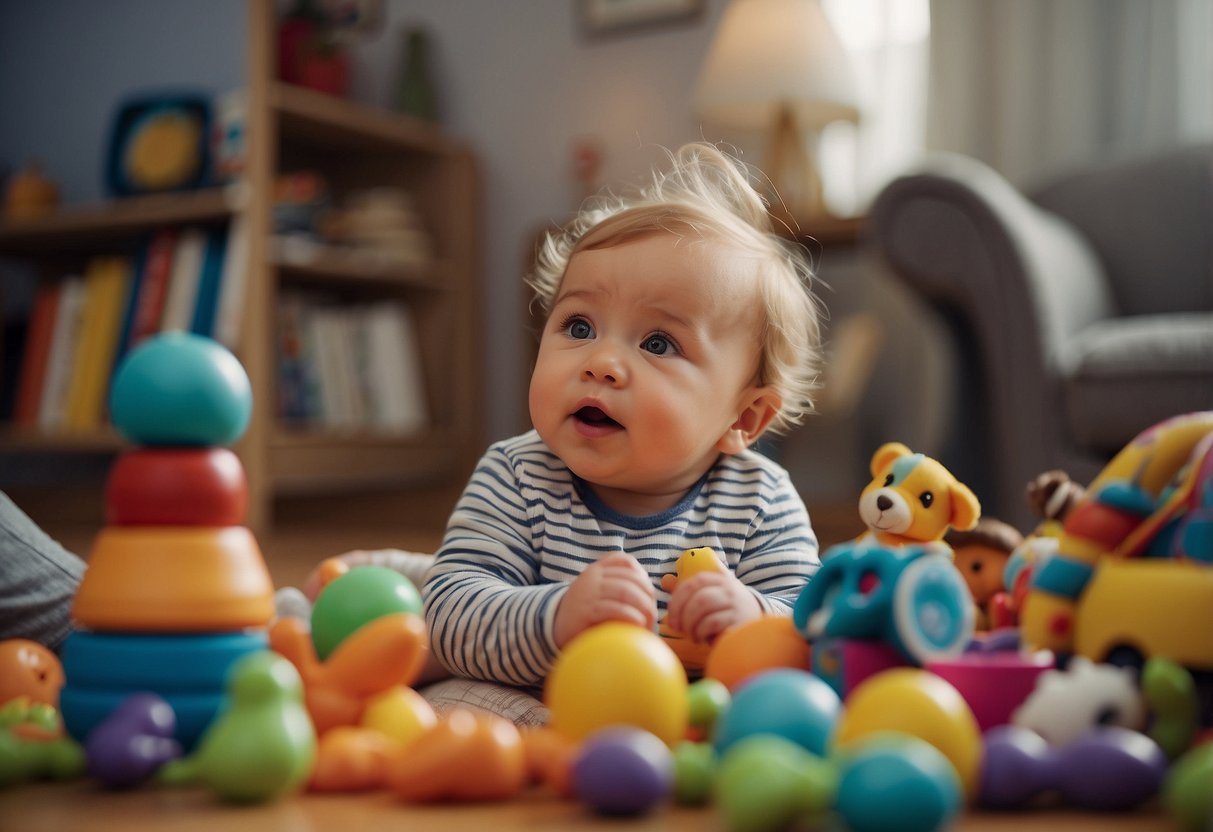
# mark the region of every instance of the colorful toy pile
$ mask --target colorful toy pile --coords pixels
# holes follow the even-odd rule
[[[229,352],[207,338],[172,332],[144,342],[119,366],[111,391],[111,417],[116,428],[138,447],[121,455],[111,470],[106,489],[107,525],[98,535],[71,613],[77,627],[62,649],[66,683],[61,694],[61,710],[68,733],[82,743],[132,692],[152,692],[165,699],[175,717],[174,738],[188,749],[194,745],[222,705],[228,668],[244,654],[267,648],[265,629],[273,614],[273,586],[255,538],[244,525],[248,491],[241,462],[226,446],[241,437],[251,413],[251,389],[243,368]]]
[[[508,800],[541,786],[607,815],[635,816],[669,804],[713,805],[728,830],[760,832],[819,822],[861,831],[926,832],[948,826],[967,805],[993,810],[1059,806],[1107,812],[1134,809],[1157,797],[1185,829],[1205,829],[1213,819],[1213,696],[1213,660],[1213,412],[1178,417],[1141,434],[1085,491],[1051,475],[1035,487],[1050,514],[1009,556],[993,623],[1020,617],[1022,624],[981,632],[964,570],[941,541],[948,528],[972,529],[980,517],[976,497],[935,462],[893,442],[877,451],[860,512],[872,533],[829,550],[789,617],[766,617],[732,629],[703,651],[704,679],[689,683],[682,654],[657,633],[620,622],[596,625],[566,646],[546,680],[550,726],[523,730],[498,717],[459,708],[440,715],[412,688],[427,655],[421,598],[409,580],[388,569],[329,562],[316,603],[298,616],[283,614],[270,625],[273,591],[255,542],[243,526],[244,488],[238,461],[221,447],[239,436],[250,413],[246,379],[229,352],[192,336],[161,336],[132,354],[115,379],[114,423],[141,447],[117,461],[107,489],[111,523],[100,535],[73,613],[80,626],[65,647],[66,687],[54,656],[29,642],[0,645],[0,786],[38,777],[91,775],[108,785],[203,783],[227,802],[263,802],[304,788],[318,792],[387,791],[407,802]],[[711,549],[690,549],[678,559],[676,580],[722,563]],[[82,748],[56,731],[55,702]]]

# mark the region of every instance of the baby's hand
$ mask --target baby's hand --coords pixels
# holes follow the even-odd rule
[[[665,623],[670,629],[684,634],[694,642],[710,643],[729,628],[759,618],[763,612],[758,599],[730,572],[712,572],[701,572],[688,580],[679,582],[669,601]]]
[[[637,561],[624,553],[614,553],[592,564],[571,583],[557,609],[554,625],[554,635],[558,647],[562,648],[576,636],[591,626],[609,621],[622,621],[636,624],[647,629],[652,629],[656,619],[656,601],[654,588],[647,574]]]

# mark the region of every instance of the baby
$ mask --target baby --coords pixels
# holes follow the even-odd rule
[[[784,469],[750,448],[765,432],[786,430],[810,410],[820,362],[819,308],[808,287],[809,270],[797,246],[773,233],[768,213],[739,164],[709,144],[688,144],[672,155],[670,167],[632,197],[605,196],[591,202],[564,231],[547,238],[531,281],[546,314],[528,399],[534,430],[489,447],[458,502],[424,587],[431,648],[440,663],[457,676],[534,689],[542,683],[561,649],[586,629],[607,621],[625,621],[707,645],[727,629],[767,614],[790,614],[791,606],[820,561],[807,512]],[[726,568],[701,572],[666,593],[661,583],[685,548],[714,548]]]

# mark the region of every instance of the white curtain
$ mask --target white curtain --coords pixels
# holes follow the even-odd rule
[[[859,124],[840,122],[827,126],[822,132],[817,153],[822,174],[823,198],[836,215],[860,214],[882,185],[921,153],[925,144],[926,93],[930,21],[928,0],[822,0],[822,6],[852,60],[861,99]]]
[[[1020,186],[1028,186],[1052,174],[1094,158],[1133,155],[1213,136],[1213,0],[931,0],[930,92],[928,98],[927,147],[960,152],[982,159]]]

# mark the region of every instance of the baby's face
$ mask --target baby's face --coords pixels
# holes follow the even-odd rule
[[[696,482],[725,448],[724,439],[758,389],[756,379],[763,312],[752,264],[713,240],[683,239],[671,233],[652,233],[610,247],[583,251],[572,257],[542,337],[529,395],[531,419],[543,440],[576,474],[591,483],[610,506],[610,492],[678,496]]]

